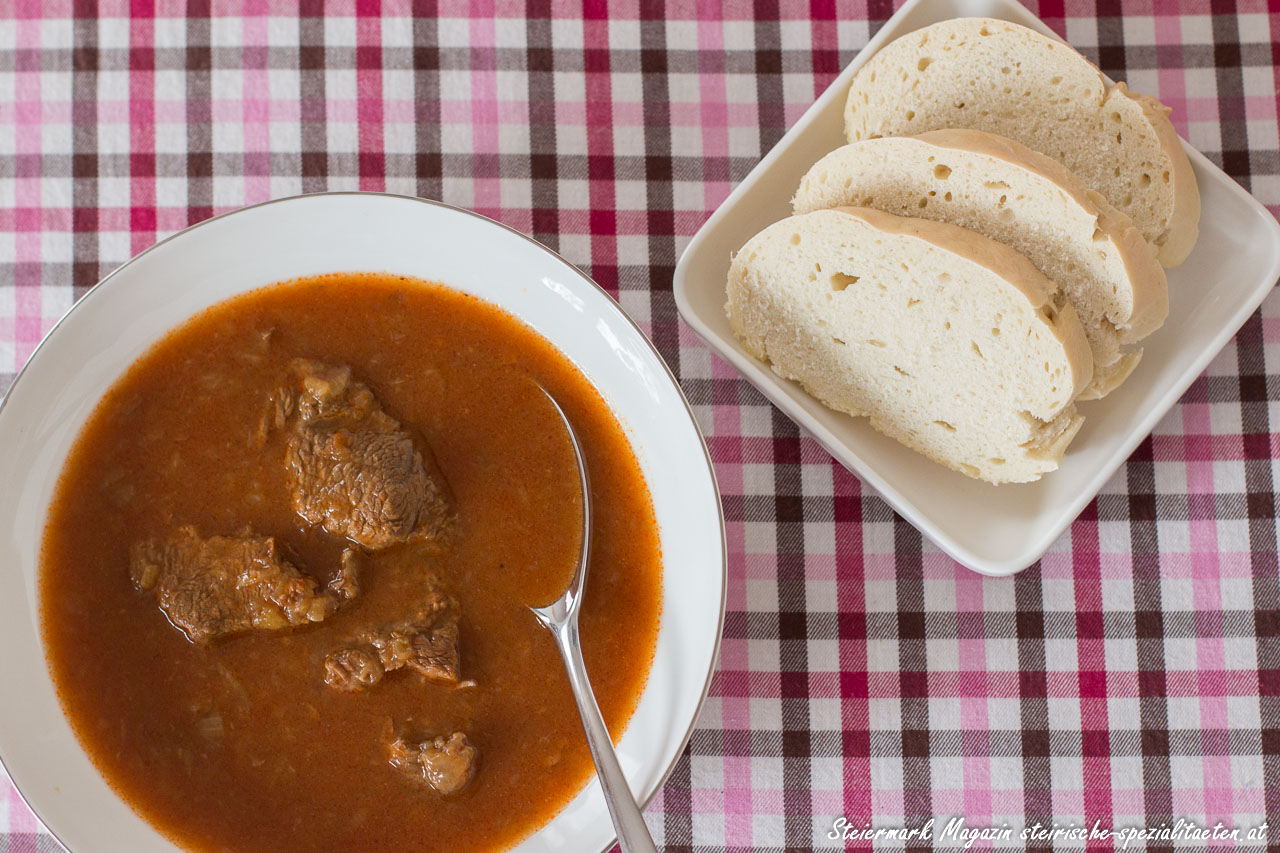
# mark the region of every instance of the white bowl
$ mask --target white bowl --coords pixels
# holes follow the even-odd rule
[[[301,276],[337,271],[387,271],[440,281],[504,307],[542,334],[577,364],[604,397],[626,430],[651,490],[664,560],[662,621],[650,679],[618,751],[632,789],[647,803],[683,752],[716,662],[725,606],[726,552],[719,497],[706,447],[681,391],[652,345],[609,296],[573,266],[530,239],[481,216],[421,199],[376,194],[342,193],[298,197],[260,204],[201,223],[149,249],[107,277],[69,312],[41,344],[0,405],[0,526],[0,679],[6,698],[0,705],[0,759],[33,811],[70,851],[124,850],[142,853],[177,849],[116,797],[82,750],[60,709],[43,655],[37,608],[37,560],[45,516],[64,458],[99,397],[149,345],[201,309],[252,288]],[[560,814],[515,849],[524,853],[605,849],[615,838],[598,782],[594,779]]]
[[[981,574],[1010,575],[1035,562],[1063,532],[1260,304],[1280,275],[1280,226],[1265,208],[1202,155],[1185,143],[1203,199],[1199,241],[1187,262],[1168,272],[1171,311],[1164,327],[1144,341],[1144,358],[1126,383],[1103,400],[1080,404],[1085,423],[1059,469],[1035,483],[994,487],[949,471],[874,431],[866,421],[832,411],[746,352],[732,335],[723,309],[730,255],[762,228],[791,214],[790,199],[809,166],[843,142],[843,105],[853,74],[885,43],[912,31],[950,18],[978,16],[1008,20],[1057,38],[1050,29],[1014,0],[908,0],[700,229],[683,254],[675,271],[674,292],[680,313],[698,335],[843,464],[883,496],[893,508],[953,558]]]

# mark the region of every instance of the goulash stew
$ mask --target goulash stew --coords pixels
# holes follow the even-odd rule
[[[569,438],[539,384],[559,401],[580,434],[589,467],[594,505],[593,559],[582,618],[583,651],[602,712],[618,737],[638,702],[654,652],[661,606],[661,564],[655,519],[645,482],[622,429],[582,374],[548,342],[502,310],[442,286],[386,275],[339,274],[272,286],[213,307],[170,334],[137,362],[100,402],[65,464],[44,536],[41,575],[42,628],[61,702],[83,745],[118,794],[177,844],[195,851],[474,851],[509,847],[554,815],[585,783],[593,769],[554,642],[526,608],[558,598],[569,581],[580,545],[581,497]]]

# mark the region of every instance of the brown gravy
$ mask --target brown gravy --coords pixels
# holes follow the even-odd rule
[[[263,288],[212,307],[163,339],[108,390],[66,461],[44,535],[41,572],[42,631],[61,703],[87,752],[113,788],[147,820],[184,848],[201,851],[471,851],[508,847],[552,817],[583,786],[593,769],[554,643],[524,606],[550,602],[564,590],[576,554],[580,521],[576,473],[562,427],[530,379],[552,391],[578,430],[588,457],[595,507],[592,569],[582,619],[584,654],[605,720],[619,736],[638,702],[654,653],[661,606],[661,563],[655,518],[640,467],[621,427],[583,375],[545,340],[504,311],[446,287],[382,274],[337,274]],[[235,533],[247,525],[287,546],[322,584],[330,578],[345,541],[300,523],[284,490],[279,439],[255,448],[249,439],[289,360],[299,355],[350,366],[392,415],[427,440],[455,495],[459,521],[456,542],[440,552],[395,547],[368,556],[360,596],[321,623],[287,632],[252,632],[196,646],[169,623],[151,595],[134,589],[127,569],[130,543],[190,523],[206,535]],[[461,605],[462,672],[479,686],[455,691],[404,673],[360,694],[337,693],[322,682],[322,660],[343,638],[402,609],[420,591],[426,571],[436,573]],[[389,728],[409,725],[432,734],[463,730],[480,752],[479,769],[470,787],[449,798],[412,783],[388,767],[384,747]]]

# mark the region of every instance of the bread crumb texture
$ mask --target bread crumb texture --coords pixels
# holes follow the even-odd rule
[[[958,227],[857,208],[814,211],[775,223],[750,240],[734,258],[729,272],[727,313],[734,332],[749,352],[770,364],[779,375],[794,380],[831,409],[868,418],[876,429],[960,473],[994,483],[1031,481],[1058,467],[1068,443],[1082,425],[1072,401],[1090,382],[1093,366],[1083,328],[1071,304],[1055,305],[1056,287],[1012,249]]]
[[[1168,119],[1168,109],[1152,98],[1130,94],[1123,83],[1108,87],[1097,67],[1067,45],[1015,24],[991,19],[961,17],[912,32],[884,46],[855,76],[846,103],[845,124],[848,141],[917,134],[943,128],[979,129],[1006,136],[1061,162],[1131,219],[1166,267],[1178,264],[1190,251],[1198,232],[1199,196],[1191,166]]]
[[[1131,359],[1136,350],[1125,350],[1162,324],[1168,312],[1167,279],[1154,254],[1130,221],[1059,163],[1012,140],[978,130],[945,130],[925,133],[919,137],[873,138],[840,147],[815,164],[802,180],[792,203],[796,213],[852,205],[963,226],[1019,251],[1059,287],[1058,304],[1071,303],[1082,321],[1095,364],[1099,367],[1090,396],[1101,396],[1118,385],[1115,371],[1101,370]]]

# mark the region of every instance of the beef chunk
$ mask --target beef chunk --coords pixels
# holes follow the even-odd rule
[[[273,630],[324,620],[339,604],[338,593],[320,590],[317,582],[280,556],[274,538],[249,535],[200,537],[192,526],[182,526],[166,539],[137,542],[130,552],[130,573],[136,589],[154,591],[157,601],[170,620],[194,642],[202,643],[223,635],[256,629]],[[350,575],[348,587],[354,589],[355,563],[344,555],[343,561]]]
[[[477,752],[462,732],[455,732],[447,737],[438,736],[428,741],[417,743],[398,737],[388,745],[388,758],[391,765],[413,779],[427,782],[434,790],[443,795],[455,794],[467,785],[475,775]]]
[[[324,662],[324,681],[336,690],[351,692],[367,689],[379,683],[386,673],[407,667],[431,680],[455,686],[459,685],[458,617],[456,603],[443,593],[432,590],[409,618],[362,634],[355,643],[329,654]]]
[[[360,559],[354,550],[347,548],[342,552],[338,574],[328,583],[328,589],[343,601],[348,601],[358,596],[360,591],[359,582],[359,569]]]
[[[375,635],[370,640],[387,671],[407,666],[431,680],[454,684],[458,683],[458,627],[456,621],[451,620],[427,629],[419,629],[416,625]]]
[[[337,689],[352,692],[370,687],[381,681],[385,672],[376,652],[366,648],[352,647],[342,649],[327,656],[325,662],[325,682]]]
[[[373,550],[413,539],[430,540],[439,538],[447,530],[452,515],[442,479],[431,473],[412,437],[382,408],[368,387],[352,379],[350,368],[329,366],[313,360],[297,359],[291,365],[295,384],[277,395],[272,416],[277,424],[296,413],[294,428],[288,440],[287,468],[294,509],[308,522]]]

